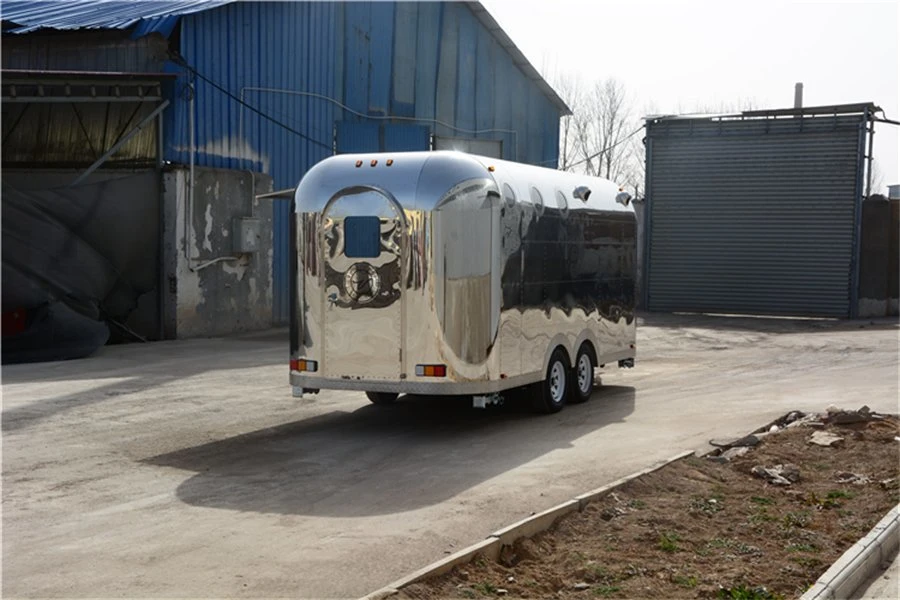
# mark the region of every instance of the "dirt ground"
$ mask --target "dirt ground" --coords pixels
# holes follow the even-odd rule
[[[836,421],[853,421],[857,412],[814,415],[788,414],[778,422],[783,426],[796,419],[794,425],[758,437],[755,445],[742,450],[726,450],[730,454],[745,453],[726,462],[724,456],[691,457],[632,481],[576,513],[560,518],[550,530],[503,548],[498,562],[480,556],[443,576],[405,587],[398,597],[419,599],[504,597],[533,598],[704,598],[765,599],[800,597],[826,569],[900,501],[897,476],[900,471],[900,423],[896,416],[875,415],[862,422],[840,424]],[[811,443],[811,436],[832,433],[842,439],[829,447]],[[775,473],[766,474],[755,466],[775,470],[780,464],[783,480],[773,483]]]

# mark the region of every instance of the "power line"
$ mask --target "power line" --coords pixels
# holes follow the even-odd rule
[[[190,71],[194,76],[202,80],[230,98],[240,104],[267,120],[304,139],[331,152],[333,149],[331,144],[326,144],[315,139],[297,130],[283,122],[278,120],[262,111],[235,95],[219,84],[200,73],[192,66],[185,61],[180,55],[173,56],[173,61]]]
[[[624,138],[617,142],[578,162],[568,166],[567,168],[577,167],[578,166],[592,160],[610,150],[623,143],[644,129],[643,125]]]

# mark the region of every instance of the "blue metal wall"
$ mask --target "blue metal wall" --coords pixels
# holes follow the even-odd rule
[[[308,136],[302,137],[246,108],[202,79],[195,78],[196,163],[203,166],[262,171],[271,175],[276,189],[294,188],[309,168],[332,153],[333,124],[336,118],[335,105],[317,98],[283,93],[289,91],[313,92],[332,99],[336,95],[335,40],[335,3],[241,2],[185,17],[182,23],[181,52],[186,61],[199,73],[279,122]],[[286,323],[289,313],[289,200],[275,200],[274,204],[273,313],[276,322]],[[166,159],[184,164],[189,163],[189,103],[182,78],[174,97],[178,99],[166,125]],[[262,87],[280,91],[247,90],[248,87]]]
[[[503,140],[504,158],[527,163],[556,165],[559,110],[519,69],[493,35],[478,20],[465,3],[446,2],[355,2],[337,4],[338,67],[342,69],[338,91],[343,102],[356,112],[373,117],[391,116],[417,119],[414,123],[429,127],[435,135]],[[352,113],[345,113],[344,119],[353,122],[373,122]],[[370,148],[354,146],[354,150],[378,150],[377,145]]]
[[[537,164],[556,164],[559,110],[514,64],[510,56],[464,3],[370,2],[335,3],[313,2],[238,2],[182,18],[180,53],[197,72],[277,121],[267,120],[200,78],[194,78],[196,165],[264,171],[272,176],[277,189],[295,187],[308,168],[332,153],[336,125],[338,151],[395,151],[427,149],[430,134],[503,140],[504,158]],[[288,245],[289,202],[276,200],[274,252],[274,318],[281,323],[288,319],[289,275]],[[189,94],[182,76],[171,94],[175,101],[165,124],[167,161],[189,163]],[[344,110],[326,98],[343,103],[351,110]],[[265,91],[246,89],[253,87],[269,88]]]

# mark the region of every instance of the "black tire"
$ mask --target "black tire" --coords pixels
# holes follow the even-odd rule
[[[377,405],[388,405],[394,403],[398,397],[398,393],[376,392],[366,392],[366,395],[371,402]]]
[[[532,404],[535,410],[541,413],[548,414],[559,412],[565,406],[570,377],[570,371],[568,359],[565,353],[561,348],[557,348],[552,354],[548,364],[544,381],[534,385],[531,389],[532,397]]]
[[[569,402],[575,404],[584,402],[591,398],[593,391],[595,360],[588,344],[582,344],[576,357],[575,366],[571,371],[571,376],[569,388]]]

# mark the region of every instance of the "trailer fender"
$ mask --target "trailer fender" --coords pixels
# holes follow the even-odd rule
[[[564,333],[560,333],[551,339],[551,341],[545,351],[545,356],[541,370],[545,371],[552,355],[556,348],[562,348],[566,354],[570,368],[574,368],[575,353],[577,352],[577,345],[573,348],[569,338]]]

